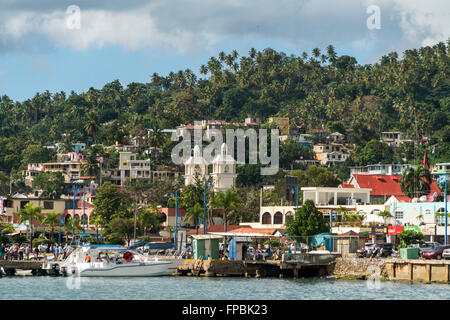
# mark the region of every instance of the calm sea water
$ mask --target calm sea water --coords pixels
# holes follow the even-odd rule
[[[318,279],[286,279],[268,278],[256,279],[234,278],[208,278],[174,277],[132,278],[78,278],[80,282],[71,277],[47,277],[16,276],[0,278],[0,299],[42,299],[49,300],[98,299],[163,300],[167,299],[198,300],[240,300],[259,299],[264,300],[273,299],[277,300],[304,299],[342,299],[346,300],[359,299],[363,300],[382,299],[392,300],[399,299],[420,299],[433,300],[450,299],[450,287],[445,284],[410,284],[382,281],[379,287],[369,284],[365,281]]]

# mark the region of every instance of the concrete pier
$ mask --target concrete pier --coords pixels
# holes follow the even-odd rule
[[[44,275],[45,273],[43,269],[42,271],[42,262],[37,261],[23,260],[0,260],[0,269],[1,267],[5,271],[6,275],[14,275],[16,272],[16,270],[31,270],[33,275]]]
[[[178,267],[174,275],[187,275],[212,277],[217,276],[231,276],[254,277],[258,278],[263,277],[294,277],[317,276],[328,274],[330,265],[340,254],[334,254],[326,253],[320,254],[301,253],[297,254],[287,254],[283,255],[281,260],[249,260],[239,261],[217,260],[196,260],[190,259],[184,260],[183,264]]]

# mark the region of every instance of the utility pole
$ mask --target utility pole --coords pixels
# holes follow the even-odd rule
[[[85,227],[84,229],[85,221],[85,191],[83,191],[83,207],[82,224],[82,233],[83,231],[82,239],[82,243],[84,243],[84,239]]]
[[[137,243],[136,242],[136,233],[137,219],[137,215],[136,200],[134,202],[134,242],[133,244]]]
[[[444,193],[445,201],[445,245],[447,245],[448,241],[447,228],[448,224],[447,209],[447,183],[448,177],[446,173],[445,178],[445,195]]]
[[[263,187],[261,187],[260,194],[260,209],[262,208],[263,204]]]

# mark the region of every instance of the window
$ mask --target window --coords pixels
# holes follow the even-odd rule
[[[431,210],[427,209],[426,211],[425,209],[425,213],[426,215],[431,214]]]
[[[277,212],[276,214],[275,212],[274,219],[274,224],[282,224],[283,216],[281,212]]]
[[[395,219],[399,220],[402,219],[403,219],[404,215],[404,214],[402,210],[398,210],[396,211],[395,212]]]
[[[54,209],[54,203],[51,201],[44,201],[44,209],[48,209],[49,210]]]
[[[287,214],[286,212],[285,218],[285,222],[291,221],[293,218],[293,214],[292,212],[288,212]]]
[[[20,209],[24,209],[25,205],[30,202],[28,201],[21,201],[20,204]]]
[[[272,221],[270,213],[266,212],[262,215],[262,224],[271,224],[271,219]]]

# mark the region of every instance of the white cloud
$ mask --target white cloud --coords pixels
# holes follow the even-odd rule
[[[128,50],[151,46],[167,47],[182,51],[195,51],[213,47],[217,43],[225,39],[261,39],[284,42],[296,45],[308,44],[320,47],[332,43],[345,43],[356,47],[373,46],[376,41],[384,42],[383,35],[389,34],[398,36],[394,41],[391,38],[385,47],[390,47],[396,43],[406,43],[413,46],[428,45],[448,39],[450,32],[450,2],[446,0],[423,1],[409,0],[388,0],[357,2],[349,0],[302,0],[261,0],[257,1],[243,0],[183,0],[155,0],[147,2],[140,1],[131,8],[124,8],[120,1],[104,2],[100,1],[96,7],[92,2],[80,1],[81,13],[81,30],[67,28],[65,7],[57,6],[49,0],[40,10],[16,5],[0,11],[0,51],[7,51],[19,47],[26,50],[30,36],[41,36],[49,42],[45,45],[66,46],[79,50],[108,45],[118,45]],[[383,34],[370,31],[366,28],[366,7],[370,4],[379,4],[381,8]]]

